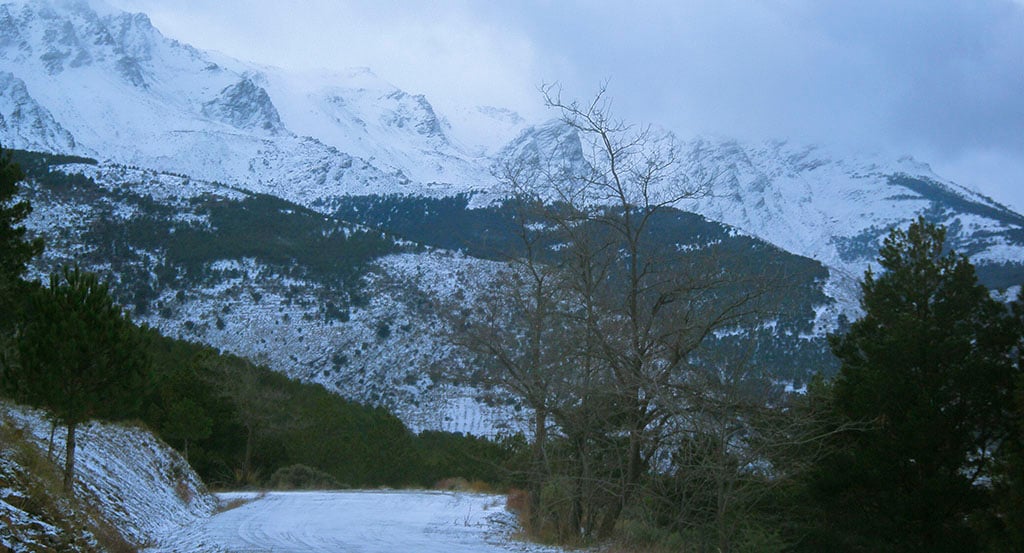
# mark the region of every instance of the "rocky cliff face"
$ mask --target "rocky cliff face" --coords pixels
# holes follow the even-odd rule
[[[70,133],[58,123],[47,109],[36,102],[30,95],[24,82],[9,72],[0,72],[0,133],[4,137],[3,146],[10,148],[71,153],[84,153]]]
[[[229,124],[237,128],[272,134],[283,132],[284,128],[277,110],[266,91],[247,77],[242,80],[221,90],[216,98],[203,104],[202,113],[212,118]]]

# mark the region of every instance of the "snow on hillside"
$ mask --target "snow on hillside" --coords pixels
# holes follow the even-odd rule
[[[459,111],[456,117],[447,117],[437,112],[425,96],[402,91],[376,75],[369,68],[358,68],[347,72],[291,73],[275,68],[263,68],[267,90],[274,99],[288,128],[299,135],[312,137],[340,151],[367,161],[384,172],[426,185],[452,185],[459,191],[487,186],[492,179],[488,169],[489,163],[484,154],[499,140],[503,145],[524,122],[514,114],[484,109]],[[459,127],[453,128],[452,119],[457,121]]]
[[[192,526],[213,513],[216,501],[185,461],[168,446],[143,429],[116,424],[89,423],[79,427],[77,436],[75,496],[99,514],[133,544],[150,543],[158,536]],[[18,500],[31,492],[11,486],[0,490],[0,516],[19,521],[5,532],[0,530],[0,543],[14,551],[35,551],[34,540],[47,541],[46,533],[59,530],[18,507],[26,502]],[[26,441],[45,458],[50,427],[42,413],[3,402],[0,406],[0,424],[8,431],[21,431]],[[16,444],[0,442],[0,475],[15,475],[24,469],[18,467],[19,454],[13,448]],[[63,466],[63,430],[58,427],[55,454],[58,466]]]
[[[831,269],[827,292],[848,308],[848,315],[856,315],[857,281],[875,258],[882,241],[892,227],[905,227],[919,215],[925,215],[951,228],[950,241],[957,250],[970,255],[975,263],[998,262],[1024,263],[1024,241],[1006,238],[1022,231],[1024,218],[972,190],[942,180],[926,165],[907,158],[893,161],[871,156],[841,156],[822,147],[802,147],[778,141],[747,145],[729,140],[697,140],[688,144],[688,157],[700,160],[704,170],[715,177],[711,196],[681,203],[680,206],[765,240],[791,252],[819,260]]]
[[[463,290],[478,290],[499,264],[440,250],[380,257],[368,273],[360,295],[366,299],[352,305],[346,291],[287,273],[253,258],[225,259],[212,262],[199,279],[185,287],[168,285],[163,267],[167,253],[160,249],[133,249],[139,263],[131,270],[104,265],[87,267],[124,284],[126,305],[135,313],[134,318],[172,336],[204,343],[254,360],[292,377],[318,383],[350,399],[389,408],[414,430],[445,430],[485,435],[516,432],[509,406],[484,404],[473,377],[474,367],[450,345],[437,321],[434,302]],[[215,202],[244,199],[248,194],[208,181],[103,163],[60,166],[63,172],[88,175],[107,195],[94,193],[89,204],[44,188],[33,189],[34,211],[25,223],[31,231],[47,237],[47,253],[27,276],[42,280],[58,264],[80,262],[95,245],[84,238],[99,217],[128,229],[140,204],[117,199],[127,192],[172,209],[171,219],[203,228],[212,228],[208,213],[191,205],[201,197]],[[139,287],[158,291],[144,306],[131,304]]]
[[[219,501],[206,491],[185,460],[145,430],[116,424],[88,423],[78,429],[76,496],[79,507],[56,495],[51,500],[62,508],[68,520],[53,520],[40,505],[38,485],[32,483],[39,475],[27,474],[26,454],[18,448],[35,448],[34,459],[44,459],[50,426],[40,412],[0,401],[0,435],[7,437],[0,445],[0,551],[31,553],[39,551],[103,551],[105,542],[96,536],[100,524],[115,528],[131,544],[151,553],[225,553],[239,551],[319,552],[348,551],[380,552],[409,551],[554,553],[562,550],[513,540],[513,534],[518,528],[514,515],[504,508],[504,497],[454,492],[394,491],[314,492],[272,492],[268,494],[223,494],[222,501],[247,500],[242,506],[215,513]],[[62,429],[58,428],[55,454],[57,465],[63,461]]]
[[[365,67],[341,72],[292,72],[236,60],[165,38],[143,14],[124,13],[82,0],[39,0],[0,4],[0,116],[0,142],[64,151],[91,152],[117,162],[226,183],[326,210],[341,195],[401,193],[433,196],[494,189],[491,164],[506,157],[557,158],[576,168],[585,161],[574,134],[552,122],[531,126],[514,112],[493,107],[456,108],[441,114],[425,96],[398,89]],[[833,270],[833,289],[846,291],[864,271],[885,232],[923,212],[937,214],[940,223],[971,229],[970,254],[985,262],[1023,262],[1024,249],[1019,242],[1001,243],[998,237],[1020,230],[1020,216],[969,189],[946,182],[912,159],[890,160],[775,142],[756,144],[700,139],[688,142],[684,157],[717,176],[714,197],[681,205],[786,249],[821,261]],[[897,183],[900,176],[914,179],[920,187]],[[473,205],[495,197],[481,193]],[[976,207],[981,218],[969,218]]]
[[[322,292],[313,283],[281,275],[254,260],[218,262],[212,269],[218,276],[210,286],[193,286],[186,294],[167,290],[153,302],[164,307],[139,319],[171,336],[207,343],[222,350],[251,358],[291,377],[320,384],[350,399],[387,407],[414,431],[442,430],[480,435],[512,434],[519,430],[512,407],[485,403],[468,361],[445,339],[433,309],[434,298],[421,292],[420,279],[435,279],[451,289],[474,289],[473,283],[483,282],[493,263],[442,252],[385,256],[368,278],[363,294],[370,300],[364,305],[352,306],[344,320],[325,316]]]
[[[80,0],[40,1],[0,4],[0,57],[5,71],[0,75],[0,139],[5,144],[70,153],[90,153],[122,163],[225,182],[309,204],[338,195],[395,192],[443,194],[488,186],[491,179],[483,154],[501,137],[509,140],[523,123],[513,112],[483,108],[446,118],[436,112],[425,96],[404,92],[363,68],[348,72],[292,74],[277,68],[263,67],[203,51],[164,37],[144,15],[119,12]],[[463,126],[453,131],[452,120]]]
[[[973,232],[997,232],[1020,227],[1000,220],[950,210],[950,206],[934,204],[924,193],[893,182],[893,177],[906,176],[996,212],[1009,211],[981,195],[950,183],[944,183],[925,165],[906,158],[894,162],[868,157],[840,157],[820,147],[797,147],[784,142],[770,142],[757,145],[742,145],[733,141],[696,141],[690,145],[691,155],[698,156],[716,177],[712,196],[683,204],[704,215],[765,239],[789,251],[817,259],[828,265],[859,274],[866,268],[866,259],[843,240],[854,240],[873,231],[882,236],[894,225],[904,225],[916,216],[933,207],[947,212],[949,218],[965,225]],[[1015,259],[1024,259],[1024,248],[1018,248]]]

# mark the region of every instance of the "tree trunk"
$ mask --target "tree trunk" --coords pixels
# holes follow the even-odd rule
[[[620,501],[615,501],[605,513],[601,520],[598,530],[598,540],[606,540],[611,538],[614,533],[617,522],[621,514],[623,505]]]
[[[544,450],[546,439],[546,428],[547,413],[546,409],[542,407],[535,409],[535,427],[534,442],[532,452],[529,497],[528,507],[529,511],[528,519],[531,527],[529,531],[535,534],[541,531],[541,496],[546,478],[546,471]]]
[[[47,461],[52,463],[53,461],[54,439],[55,441],[56,422],[51,420],[51,428],[49,436],[47,455]]]
[[[630,435],[626,472],[618,500],[612,504],[602,520],[598,533],[599,539],[608,539],[613,535],[617,522],[625,508],[629,504],[636,489],[639,485],[644,467],[641,452],[642,444],[642,427],[631,430]]]
[[[582,440],[576,440],[575,446],[575,450],[577,468],[573,484],[572,502],[570,520],[570,525],[576,540],[582,537],[590,537],[591,529],[590,524],[584,521],[583,497],[584,493],[584,482],[587,475],[587,466],[585,457],[584,446]]]
[[[66,453],[63,487],[64,493],[70,496],[74,494],[73,486],[74,484],[74,468],[76,443],[75,438],[76,424],[70,421],[67,426]]]
[[[249,425],[247,429],[247,437],[242,470],[242,480],[241,484],[245,485],[248,484],[251,477],[251,461],[254,445],[254,439],[255,429],[254,425]]]

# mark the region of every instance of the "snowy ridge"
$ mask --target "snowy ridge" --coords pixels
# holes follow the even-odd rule
[[[40,113],[30,121],[0,125],[0,142],[64,153],[93,151],[116,162],[220,181],[313,204],[337,195],[394,192],[444,194],[488,187],[492,181],[485,153],[512,138],[525,123],[516,114],[495,108],[466,111],[449,119],[438,114],[424,96],[404,92],[363,68],[344,73],[291,74],[277,68],[258,66],[200,50],[163,37],[143,14],[121,13],[84,0],[41,1],[0,4],[0,58],[7,76],[0,81],[18,84],[0,88],[0,111],[8,121],[11,113]],[[465,125],[453,131],[452,119]]]
[[[186,175],[274,195],[328,212],[338,196],[394,193],[443,196],[477,190],[474,206],[493,200],[496,181],[491,173],[496,160],[525,159],[582,169],[586,161],[577,135],[557,121],[531,126],[514,112],[494,107],[457,108],[446,114],[438,112],[426,97],[398,89],[366,68],[298,73],[256,65],[208,52],[163,37],[143,14],[129,14],[83,0],[41,0],[0,4],[0,62],[0,142],[64,152],[93,152],[119,163]],[[970,189],[940,179],[924,164],[908,158],[893,161],[872,156],[838,154],[821,147],[802,147],[778,141],[755,144],[699,139],[685,143],[684,157],[716,177],[714,197],[679,205],[800,254],[819,260],[833,269],[836,290],[861,276],[885,231],[927,212],[941,223],[968,230],[958,247],[983,262],[1024,261],[1019,242],[1002,238],[1022,225],[1020,216]]]
[[[875,157],[843,158],[821,147],[800,147],[777,141],[749,145],[727,140],[695,140],[688,145],[689,157],[699,159],[705,171],[716,176],[712,196],[680,203],[680,207],[691,210],[765,240],[785,250],[819,260],[831,269],[828,292],[856,317],[857,281],[877,255],[878,248],[892,227],[904,227],[920,214],[951,228],[949,239],[956,250],[969,255],[975,263],[998,262],[1024,263],[1024,240],[1009,238],[1024,229],[1024,218],[981,194],[941,179],[927,166],[907,157],[894,162]]]
[[[7,72],[0,72],[0,132],[5,138],[4,147],[11,148],[72,153],[84,153],[71,134],[56,121],[48,110],[40,105],[29,95],[25,84],[22,80]]]
[[[213,514],[216,502],[185,460],[146,430],[115,424],[88,423],[79,427],[77,435],[75,493],[78,498],[94,508],[126,538],[134,544],[150,543],[159,536],[187,527]],[[50,426],[41,413],[0,402],[0,424],[22,429],[27,439],[45,455]],[[54,456],[63,464],[63,431],[58,428]],[[8,511],[15,508],[0,496],[0,507]],[[9,463],[14,457],[6,453],[0,457],[0,462]]]
[[[904,158],[894,164],[874,159],[842,159],[819,147],[795,147],[781,141],[748,146],[732,141],[696,141],[689,146],[693,156],[701,158],[717,177],[712,197],[687,202],[683,205],[704,215],[765,239],[789,251],[817,259],[831,266],[861,275],[868,260],[843,243],[843,239],[854,239],[873,231],[882,236],[893,226],[904,225],[918,215],[934,208],[942,211],[948,221],[964,222],[974,231],[996,232],[1019,227],[1024,219],[981,195],[950,183],[944,183],[925,165]],[[940,204],[922,192],[894,182],[894,177],[906,177],[1007,216],[1012,221],[973,216]],[[1017,252],[1016,260],[1024,259],[1024,247]]]

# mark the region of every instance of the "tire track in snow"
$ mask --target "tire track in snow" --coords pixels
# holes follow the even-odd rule
[[[497,496],[441,492],[380,491],[346,491],[342,492],[273,492],[240,507],[213,516],[198,526],[163,537],[151,553],[205,552],[210,553],[334,553],[340,551],[355,553],[391,553],[405,551],[424,553],[506,553],[512,551],[536,553],[553,553],[561,550],[510,540],[499,527],[501,521],[510,519],[503,506],[504,498]]]

